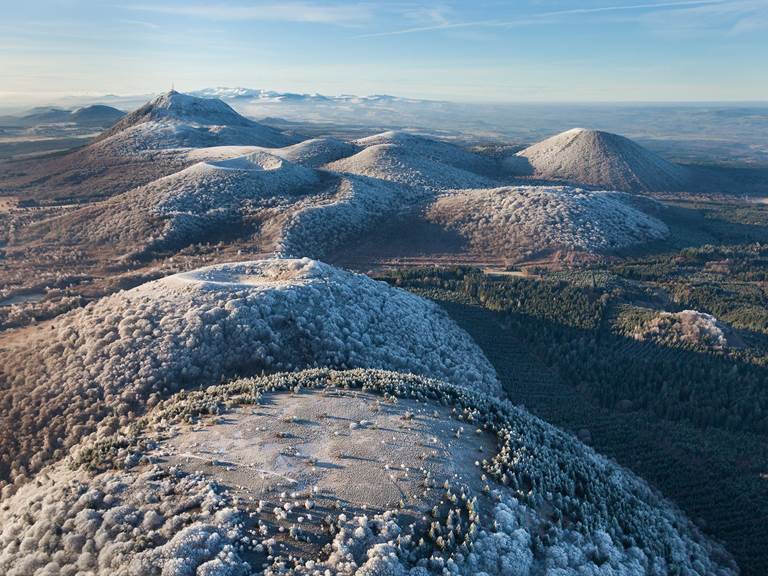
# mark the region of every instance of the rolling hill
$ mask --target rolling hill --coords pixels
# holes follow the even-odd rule
[[[354,141],[356,145],[364,148],[356,154],[327,164],[326,168],[334,171],[367,176],[410,186],[435,189],[479,187],[492,185],[499,174],[495,163],[489,158],[475,154],[456,145],[404,132],[390,131]]]
[[[180,249],[191,244],[210,242],[222,238],[248,238],[264,252],[272,252],[285,256],[323,257],[340,245],[356,238],[386,221],[424,204],[426,193],[389,182],[362,176],[330,174],[307,167],[317,163],[316,154],[325,155],[330,151],[314,141],[307,146],[298,145],[280,149],[244,147],[220,147],[189,151],[189,158],[209,158],[176,173],[103,201],[23,227],[16,233],[12,246],[30,242],[50,247],[65,246],[86,246],[101,253],[103,257],[146,258]],[[306,165],[290,162],[287,157],[295,158]]]
[[[71,121],[83,126],[108,127],[113,125],[125,116],[125,112],[110,106],[94,104],[76,109],[72,111],[69,117]]]
[[[108,128],[123,117],[125,113],[119,109],[106,105],[94,104],[71,110],[53,107],[45,107],[35,108],[19,116],[6,116],[0,117],[0,126],[8,126],[30,128],[43,125],[62,124],[74,124],[81,127]]]
[[[239,146],[280,147],[297,143],[301,138],[283,133],[243,117],[221,101],[194,97],[171,91],[158,97],[123,118],[89,145],[65,154],[7,164],[0,169],[0,190],[43,202],[80,201],[112,196],[178,171],[194,163],[187,155],[190,149],[211,146]],[[98,110],[82,110],[84,117],[100,114]]]
[[[309,259],[295,260],[270,260],[219,265],[171,276],[108,297],[58,318],[54,329],[44,334],[22,356],[8,350],[0,353],[0,376],[4,389],[0,429],[4,430],[0,464],[1,480],[20,478],[57,457],[105,417],[117,422],[129,413],[141,412],[160,398],[185,387],[214,383],[226,376],[319,366],[380,368],[420,373],[501,396],[495,372],[471,339],[435,304],[361,275],[349,273]]]
[[[601,252],[665,238],[669,231],[663,222],[632,205],[626,194],[615,192],[590,191],[569,187],[522,186],[504,188],[458,191],[441,196],[428,209],[427,216],[429,220],[456,231],[466,238],[473,247],[481,252],[497,256],[512,255],[521,250],[543,250],[562,249]]]
[[[561,133],[529,147],[506,159],[505,164],[518,173],[530,175],[540,179],[563,181],[577,185],[629,192],[673,191],[682,189],[690,177],[688,168],[671,163],[627,138],[606,132],[576,128]]]
[[[107,148],[123,152],[184,147],[200,147],[230,145],[248,145],[268,147],[279,147],[294,143],[297,139],[241,116],[221,100],[195,97],[171,91],[162,95],[126,116],[109,130],[99,137],[94,145],[101,149]]]
[[[228,159],[197,163],[177,173],[159,179],[149,184],[28,228],[23,232],[31,238],[42,238],[49,243],[74,245],[105,246],[121,255],[140,255],[159,250],[178,249],[194,242],[205,242],[221,234],[221,229],[241,226],[245,209],[254,210],[261,206],[295,203],[298,197],[313,191],[320,183],[319,177],[312,169],[292,163],[264,152],[257,151],[246,155]]]
[[[9,576],[34,573],[54,563],[66,573],[86,569],[95,574],[153,573],[239,576],[261,571],[267,574],[410,574],[415,576],[439,573],[505,575],[514,574],[668,574],[676,571],[721,576],[737,575],[738,569],[722,547],[708,540],[683,514],[636,476],[518,407],[479,392],[414,375],[370,370],[339,371],[313,370],[236,381],[180,395],[158,405],[134,425],[113,433],[106,427],[74,447],[69,458],[19,489],[0,511],[0,569]]]

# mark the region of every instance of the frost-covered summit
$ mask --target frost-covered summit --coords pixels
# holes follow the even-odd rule
[[[34,469],[55,457],[57,449],[71,446],[100,419],[142,411],[147,404],[183,387],[214,383],[229,375],[320,366],[382,368],[441,378],[475,390],[502,395],[495,371],[471,338],[436,304],[385,284],[314,261],[274,259],[213,266],[164,278],[104,298],[58,318],[55,325],[21,355],[8,351],[0,353],[0,378],[6,385],[0,423],[8,433],[0,441],[0,472],[6,478],[23,474],[21,466]],[[62,438],[61,443],[49,443],[50,438]]]
[[[689,178],[688,169],[671,163],[629,139],[615,134],[601,131],[576,128],[561,133],[524,149],[506,161],[507,165],[519,172],[528,172],[539,178],[565,181],[576,184],[630,192],[678,190]]]
[[[227,104],[220,100],[213,98],[199,98],[174,91],[170,91],[157,97],[129,115],[115,129],[121,129],[152,120],[169,120],[211,125],[251,125],[250,121],[239,114]]]
[[[294,143],[298,139],[243,117],[221,100],[209,98],[201,98],[170,91],[129,114],[101,136],[95,145],[113,151],[125,152],[152,149],[230,145],[244,145],[278,147]]]
[[[736,576],[738,569],[723,547],[709,540],[672,504],[636,476],[520,408],[477,391],[418,376],[375,370],[309,370],[241,380],[177,395],[153,408],[138,424],[113,435],[106,427],[74,448],[67,460],[51,467],[4,500],[0,515],[0,572],[12,576],[88,573],[93,575],[244,576],[251,574],[320,576],[326,574],[416,576],[473,574],[490,576],[539,575],[667,576],[673,574]]]

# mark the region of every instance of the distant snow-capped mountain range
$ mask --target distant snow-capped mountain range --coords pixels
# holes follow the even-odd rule
[[[431,102],[427,100],[412,99],[382,94],[363,96],[345,94],[334,96],[329,96],[316,93],[297,93],[239,87],[212,87],[187,92],[191,95],[208,98],[217,98],[225,100],[242,100],[266,102],[298,103],[302,102],[321,103],[325,102],[330,103],[389,103],[393,102],[404,103],[412,103]]]

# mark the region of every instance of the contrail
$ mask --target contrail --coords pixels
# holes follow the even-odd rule
[[[528,15],[524,18],[513,20],[484,20],[448,23],[383,32],[358,35],[353,38],[368,38],[401,35],[422,32],[473,27],[501,27],[535,23],[544,18],[556,16],[597,13],[622,11],[699,6],[728,3],[724,0],[682,0],[684,1],[648,3],[629,5],[619,5],[590,8],[578,8],[536,13]]]

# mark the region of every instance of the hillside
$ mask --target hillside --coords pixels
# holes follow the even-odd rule
[[[759,292],[744,279],[767,270],[766,247],[754,248],[750,266],[723,270],[716,286],[709,264],[723,261],[722,248],[709,247],[629,260],[610,259],[586,269],[544,273],[536,277],[486,275],[467,269],[393,271],[394,284],[434,298],[472,335],[494,365],[512,402],[525,405],[533,414],[584,439],[599,452],[632,469],[680,505],[695,522],[727,546],[745,575],[763,575],[768,567],[768,534],[761,519],[768,514],[768,491],[762,471],[768,466],[766,373],[765,328],[744,329],[744,320],[758,321],[752,301]],[[686,333],[664,320],[662,338],[634,339],[633,329],[658,315],[660,306],[670,307],[666,291],[657,289],[659,278],[672,278],[687,285],[674,291],[678,308],[718,310],[718,327],[730,342],[743,339],[742,350],[708,350],[702,345],[717,339],[697,340],[695,346],[675,336]],[[690,329],[702,324],[708,335],[711,325],[703,315],[694,314]],[[737,325],[725,326],[723,316]],[[727,301],[731,316],[722,312]],[[638,275],[641,263],[646,275]],[[701,291],[701,282],[711,290]]]
[[[566,249],[599,252],[660,239],[668,235],[668,228],[663,222],[633,206],[622,193],[589,191],[570,187],[543,187],[515,187],[459,191],[445,194],[429,207],[426,217],[431,221],[458,232],[477,250],[498,256],[511,255],[520,250]]]
[[[125,152],[164,148],[233,145],[245,145],[279,147],[294,143],[297,139],[243,117],[222,101],[215,99],[200,98],[170,91],[129,114],[98,138],[94,146]]]
[[[403,132],[387,132],[354,141],[364,149],[354,155],[328,164],[326,168],[335,171],[366,176],[398,183],[404,185],[434,189],[480,187],[490,186],[499,174],[495,164],[491,159],[476,154],[452,144]]]
[[[112,125],[123,117],[125,113],[118,109],[107,105],[94,104],[71,110],[53,107],[42,107],[33,109],[19,116],[0,116],[0,126],[33,127],[44,125],[61,124],[74,124],[85,127],[97,127],[106,128]]]
[[[403,220],[409,212],[420,209],[431,195],[427,192],[369,177],[350,175],[342,175],[333,195],[300,202],[285,213],[285,217],[278,218],[273,225],[279,227],[278,240],[275,246],[277,253],[284,256],[326,257],[337,249],[353,244],[358,244],[368,238],[369,233],[389,224]]]
[[[280,203],[289,205],[318,186],[320,179],[314,171],[258,150],[248,155],[222,160],[197,163],[181,171],[100,203],[96,203],[60,217],[47,220],[23,231],[29,238],[40,238],[49,243],[74,245],[107,246],[121,255],[139,255],[159,250],[177,249],[195,242],[204,242],[220,235],[222,227],[236,229],[241,226],[245,212],[264,206],[273,207]]]
[[[116,424],[180,388],[216,383],[224,376],[320,366],[380,368],[414,372],[451,381],[471,389],[501,394],[493,369],[469,337],[448,320],[447,315],[435,304],[375,281],[311,260],[271,260],[219,265],[172,276],[109,296],[57,318],[54,328],[39,335],[22,356],[11,350],[0,351],[0,380],[3,384],[0,451],[0,480],[20,478],[57,458],[105,417]]]
[[[197,149],[188,152],[189,159],[209,158],[179,172],[103,201],[22,227],[9,244],[14,249],[30,243],[51,248],[65,246],[86,246],[120,258],[146,258],[194,244],[220,239],[248,238],[264,252],[275,252],[285,256],[323,257],[340,245],[356,238],[386,221],[423,204],[427,196],[423,192],[381,180],[353,175],[332,175],[306,167],[317,163],[316,155],[325,156],[330,150],[316,142],[279,149],[244,147],[221,147]],[[297,164],[283,158],[295,158],[304,165]]]
[[[69,117],[70,121],[85,126],[107,127],[114,124],[125,116],[125,112],[110,106],[95,104],[76,109],[72,111]]]
[[[506,165],[517,172],[534,176],[541,179],[565,181],[574,184],[630,192],[667,191],[680,190],[690,178],[689,169],[671,163],[627,138],[618,135],[600,131],[577,128],[561,133],[529,147],[506,159]]]
[[[315,138],[302,141],[296,144],[279,149],[274,150],[271,152],[285,159],[299,164],[317,167],[352,155],[357,152],[358,147],[351,143],[332,138]]]
[[[286,134],[243,117],[221,101],[194,97],[171,91],[164,94],[124,117],[87,146],[66,153],[0,165],[0,192],[19,194],[38,201],[79,201],[112,196],[176,172],[195,163],[186,156],[190,148],[222,146],[282,147],[297,143],[301,138]],[[98,111],[83,109],[82,114],[86,116],[98,115]]]
[[[0,568],[10,576],[18,576],[55,562],[64,569],[87,569],[96,574],[166,573],[243,575],[261,570],[266,574],[409,574],[451,573],[500,575],[554,571],[565,573],[668,574],[677,570],[721,576],[738,574],[737,567],[721,547],[707,540],[680,512],[637,477],[521,409],[481,393],[419,377],[388,372],[315,370],[232,382],[181,395],[158,405],[136,426],[113,435],[106,429],[77,445],[68,461],[48,469],[37,481],[21,488],[0,512]]]

